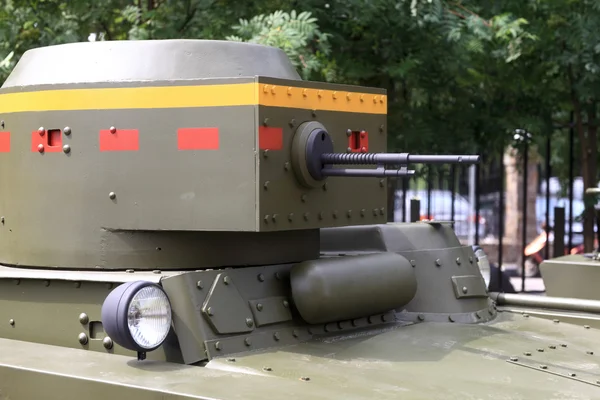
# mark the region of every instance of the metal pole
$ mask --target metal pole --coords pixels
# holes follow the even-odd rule
[[[574,113],[575,112],[571,111],[571,119],[569,135],[569,227],[568,246],[569,254],[572,248],[573,224],[573,205],[574,173]]]
[[[427,219],[431,219],[431,195],[432,175],[432,166],[428,164],[427,169]]]
[[[524,292],[525,290],[525,278],[525,248],[527,244],[526,239],[527,216],[528,172],[528,132],[525,132],[523,160],[523,176],[522,199],[522,241],[521,264],[522,280],[521,291]]]
[[[500,286],[499,287],[502,291],[502,282],[503,248],[504,220],[505,216],[504,201],[504,181],[505,177],[504,154],[504,145],[503,143],[501,148],[500,167],[500,180],[499,203],[499,221],[498,252],[498,280]]]
[[[450,179],[451,187],[451,221],[454,221],[455,217],[455,193],[456,187],[455,189],[456,179],[456,167],[453,163],[453,165],[451,165],[451,175]],[[454,229],[454,225],[453,223],[453,227]]]
[[[474,205],[475,201],[475,167],[473,164],[469,169],[469,203],[470,207]],[[471,246],[474,242],[474,221],[469,214],[468,225],[468,242]],[[471,208],[468,213],[472,212]]]
[[[564,241],[565,231],[565,211],[564,207],[555,207],[554,210],[554,232],[553,253],[553,257],[557,257],[565,255],[565,245]]]
[[[402,222],[406,222],[407,206],[406,198],[407,192],[407,178],[403,176],[402,181]]]
[[[550,188],[551,166],[551,132],[549,132],[547,136],[546,149],[546,211],[545,215],[546,227],[545,226],[546,237],[545,258],[547,261],[550,257],[550,244],[549,240],[550,224]]]
[[[475,244],[478,245],[479,243],[480,234],[479,230],[480,224],[480,165],[476,163],[475,168],[475,225]]]
[[[554,309],[585,312],[596,313],[600,313],[600,301],[596,300],[556,297],[551,297],[528,294],[501,293],[493,292],[489,296],[500,305],[507,305]]]

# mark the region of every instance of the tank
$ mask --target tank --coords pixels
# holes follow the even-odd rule
[[[412,175],[411,165],[422,163],[478,163],[478,155],[419,155],[388,152],[387,95],[384,89],[302,81],[281,50],[247,43],[193,40],[75,43],[31,50],[24,54],[0,90],[0,398],[17,399],[133,398],[156,399],[329,399],[337,396],[351,399],[596,398],[600,395],[600,366],[595,355],[600,338],[597,329],[525,313],[525,309],[544,309],[500,293],[488,293],[473,246],[459,243],[451,221],[387,223],[387,179]],[[559,299],[577,310],[596,311],[571,299]]]

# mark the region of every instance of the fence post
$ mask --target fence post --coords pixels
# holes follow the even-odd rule
[[[410,214],[410,222],[416,222],[420,220],[420,200],[418,199],[411,199]]]
[[[553,230],[554,230],[553,253],[553,257],[561,256],[565,254],[565,245],[564,241],[565,231],[565,207],[554,207],[554,225]]]

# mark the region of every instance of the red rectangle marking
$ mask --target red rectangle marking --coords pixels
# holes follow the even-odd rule
[[[283,128],[259,126],[259,149],[264,150],[281,150],[283,147]]]
[[[0,153],[9,152],[10,152],[10,132],[6,131],[2,132],[0,132]]]
[[[208,128],[181,128],[177,130],[178,138],[178,150],[219,150],[219,129],[215,127],[210,127]]]
[[[58,152],[62,152],[62,136],[60,130],[45,130],[41,131],[37,130],[32,132],[31,141],[31,152],[48,153]],[[49,135],[51,135],[53,139],[49,139]]]
[[[139,150],[139,131],[136,129],[116,129],[113,134],[109,129],[106,130],[101,130],[99,136],[99,144],[101,152],[108,151],[135,151]]]

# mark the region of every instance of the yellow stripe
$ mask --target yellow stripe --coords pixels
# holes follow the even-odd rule
[[[299,87],[268,85],[269,84],[261,84],[259,88],[258,98],[261,105],[283,107],[359,113],[383,114],[387,114],[387,96],[383,95],[321,89],[311,89]]]
[[[81,89],[51,90],[0,94],[0,113],[32,112],[43,111],[96,110],[127,109],[156,109],[194,107],[256,105],[258,100],[258,104],[267,106],[365,113],[385,114],[387,110],[387,97],[369,94],[338,92],[328,90],[280,87],[253,83],[238,84],[185,86]]]

